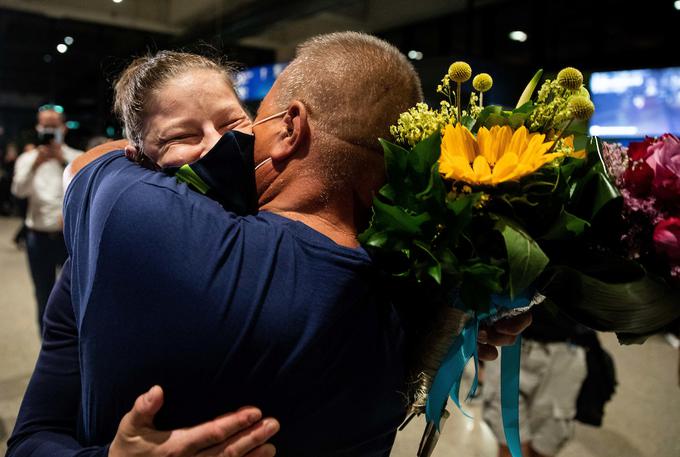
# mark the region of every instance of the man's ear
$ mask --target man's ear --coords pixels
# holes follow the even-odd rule
[[[308,120],[308,112],[306,106],[298,100],[294,100],[289,106],[288,109],[281,122],[283,127],[279,135],[279,139],[271,152],[272,161],[274,162],[286,160],[302,147],[308,141],[310,130]]]

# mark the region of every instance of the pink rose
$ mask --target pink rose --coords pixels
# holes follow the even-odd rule
[[[657,140],[649,145],[647,149],[647,157],[644,159],[654,172],[654,176],[652,182],[653,195],[659,199],[669,201],[680,200],[680,139],[671,134],[664,134]]]
[[[671,217],[659,222],[654,229],[653,238],[656,250],[658,252],[667,256],[671,263],[675,263],[680,262],[680,218],[676,217]]]

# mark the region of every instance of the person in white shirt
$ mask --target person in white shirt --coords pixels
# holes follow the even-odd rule
[[[62,179],[64,168],[82,152],[64,144],[63,139],[67,130],[62,109],[55,105],[43,105],[38,112],[36,128],[40,142],[37,147],[20,155],[16,161],[12,186],[12,192],[17,198],[28,198],[28,207],[25,223],[27,228],[26,247],[31,275],[33,280],[38,308],[38,320],[42,331],[42,319],[46,303],[57,276],[57,270],[68,257],[63,237],[62,205],[64,194]]]

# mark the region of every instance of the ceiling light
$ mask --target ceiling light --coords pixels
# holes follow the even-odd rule
[[[680,0],[676,0],[674,3],[674,7],[676,10],[680,10]]]
[[[62,43],[62,44],[57,45],[56,49],[57,49],[58,52],[63,54],[64,53],[68,50],[68,46]]]
[[[66,36],[64,39],[64,43],[69,46],[73,44],[74,40],[73,37],[69,36]]]
[[[114,3],[122,3],[123,0],[113,0]]]
[[[515,31],[510,32],[509,37],[511,40],[520,42],[524,42],[526,41],[528,37],[526,33],[522,31],[517,30]]]

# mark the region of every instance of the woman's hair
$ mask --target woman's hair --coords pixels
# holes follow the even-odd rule
[[[138,161],[143,157],[143,118],[145,114],[145,109],[151,101],[152,95],[170,80],[194,70],[211,70],[222,74],[230,87],[234,88],[233,77],[236,65],[200,55],[182,52],[168,51],[160,51],[153,55],[149,54],[135,59],[123,70],[114,85],[114,111],[122,123],[124,128],[126,139],[138,150]]]

